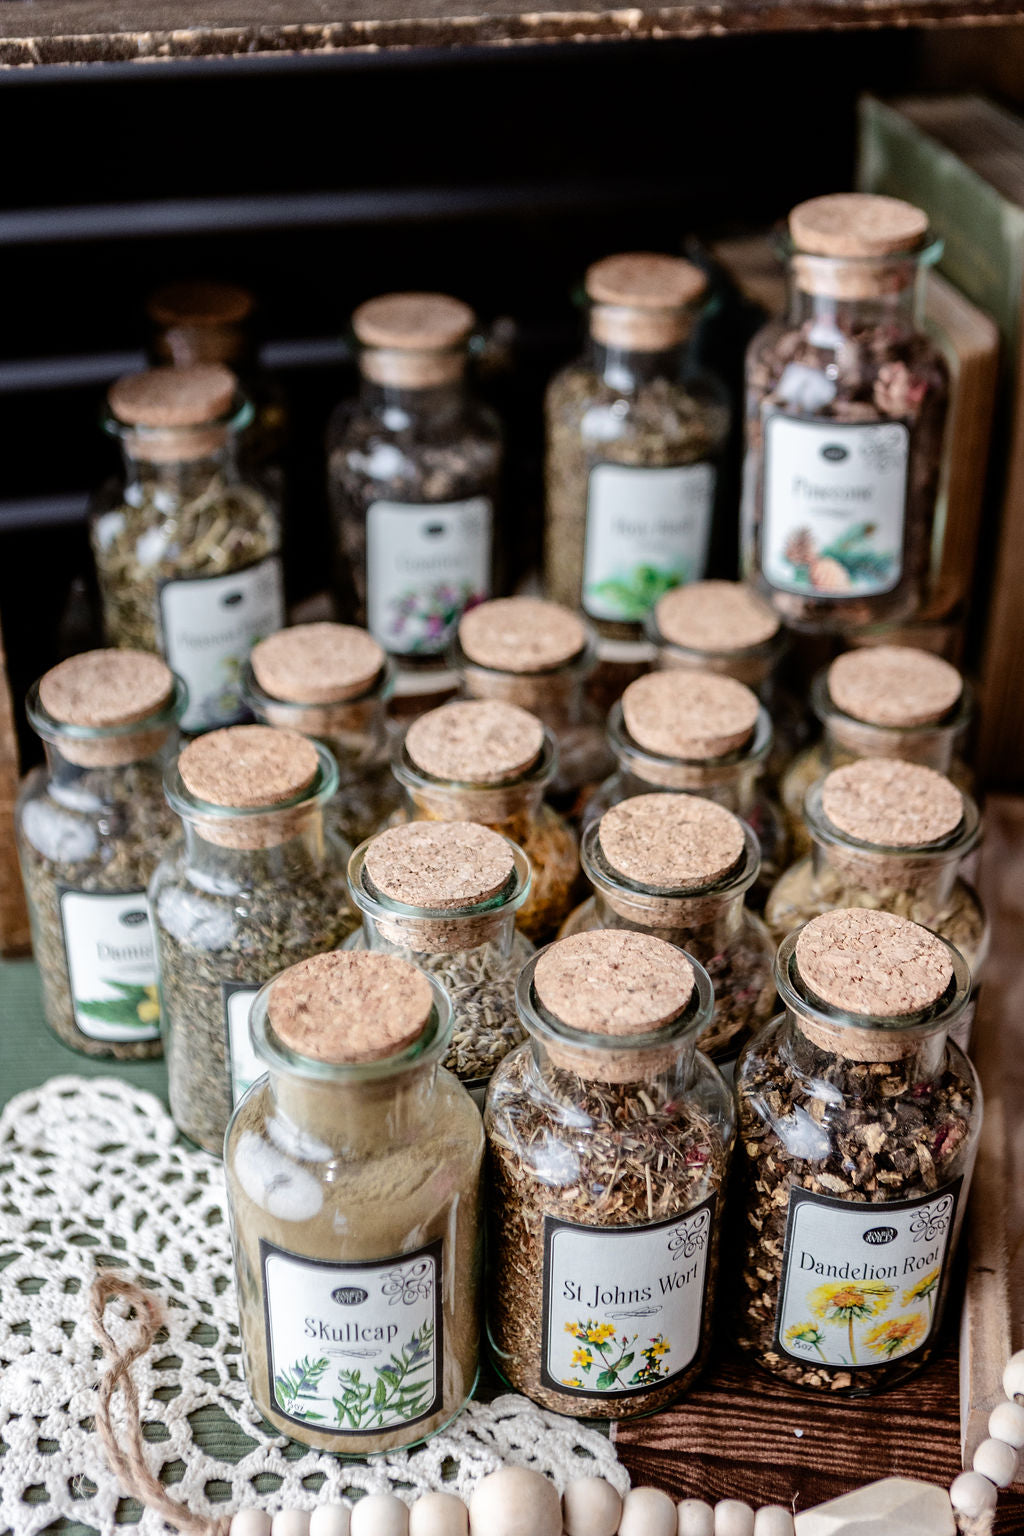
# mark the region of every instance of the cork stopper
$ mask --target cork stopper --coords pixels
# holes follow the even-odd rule
[[[612,871],[635,884],[668,890],[687,891],[711,885],[730,873],[743,855],[745,844],[743,827],[737,817],[720,805],[695,795],[649,794],[626,799],[603,814],[599,826],[599,846]]]
[[[461,701],[444,705],[423,715],[410,726],[405,741],[407,756],[420,771],[440,780],[482,785],[497,784],[522,774],[536,762],[544,745],[544,728],[538,719],[516,705],[492,701]]]
[[[305,807],[290,804],[312,786],[320,766],[315,744],[297,733],[261,725],[240,725],[213,731],[193,741],[181,754],[178,764],[179,777],[190,795],[204,805],[247,813],[237,818],[198,818],[203,839],[227,848],[252,850],[275,846],[295,835]],[[267,816],[251,816],[252,811],[266,809]],[[289,811],[275,811],[275,807],[287,806]]]
[[[372,839],[365,857],[365,870],[379,894],[404,905],[440,911],[470,907],[493,898],[507,886],[515,868],[512,847],[502,835],[471,822],[414,822],[388,829]]]
[[[253,295],[237,284],[201,279],[176,281],[163,286],[153,293],[147,304],[147,312],[152,322],[161,327],[215,328],[240,325],[250,317],[254,307]]]
[[[561,1023],[580,1032],[625,1038],[650,1033],[680,1016],[692,999],[694,984],[693,966],[681,950],[651,935],[610,929],[578,934],[555,942],[542,953],[534,971],[534,988],[539,1003]]]
[[[473,311],[458,299],[443,294],[410,292],[385,295],[364,303],[355,311],[352,322],[357,338],[367,350],[360,362],[365,376],[379,383],[416,388],[430,387],[457,379],[464,369],[464,345],[476,322]]]
[[[706,290],[706,277],[700,269],[682,258],[656,253],[629,253],[608,257],[592,265],[586,273],[585,288],[594,306],[590,321],[592,335],[603,344],[642,350],[657,350],[677,344],[688,336],[691,320],[688,310]]]
[[[279,1041],[298,1055],[330,1064],[357,1064],[383,1060],[404,1053],[424,1034],[433,1010],[433,993],[426,976],[402,958],[370,952],[337,951],[312,957],[289,968],[273,982],[268,999],[268,1020]]]
[[[258,643],[252,650],[250,659],[253,673],[261,689],[273,698],[297,704],[324,705],[345,701],[365,693],[377,679],[385,663],[385,653],[368,632],[357,627],[329,622],[316,622],[281,630]]]
[[[917,648],[889,645],[850,650],[836,658],[828,669],[828,691],[833,704],[844,713],[867,724],[899,728],[909,728],[938,722],[958,705],[963,689],[962,679],[956,668],[942,658]]]
[[[673,589],[661,597],[655,607],[655,620],[659,634],[670,644],[692,650],[716,655],[760,646],[774,639],[780,630],[780,621],[773,608],[743,583],[721,580],[707,580],[687,584]]]
[[[151,719],[167,706],[174,692],[174,676],[162,659],[144,651],[124,649],[99,649],[74,655],[47,672],[39,683],[39,701],[46,713],[58,723],[88,730],[113,730]],[[60,752],[68,761],[83,767],[121,766],[152,755],[167,738],[167,724],[148,731],[87,741],[61,738]]]
[[[911,254],[923,244],[929,227],[926,213],[911,204],[895,198],[871,194],[847,193],[818,197],[800,204],[789,215],[789,229],[796,251],[793,264],[797,282],[803,290],[844,299],[871,298],[906,286],[913,276],[913,266],[901,271],[894,258]]]
[[[459,622],[458,635],[465,656],[476,665],[511,673],[533,673],[561,667],[580,653],[587,643],[587,631],[581,620],[568,609],[557,603],[526,597],[513,597],[484,602],[466,612]]]
[[[208,363],[185,367],[163,367],[123,377],[115,382],[107,395],[111,414],[124,427],[142,429],[128,434],[130,450],[136,457],[154,462],[170,462],[200,457],[217,450],[225,441],[224,419],[234,403],[238,387],[236,376],[221,364]]]
[[[945,777],[927,767],[895,759],[865,758],[833,770],[822,783],[821,804],[825,817],[839,831],[862,842],[890,848],[913,848],[935,843],[952,836],[963,820],[963,798],[961,792]]]
[[[745,685],[729,677],[709,673],[671,670],[643,675],[628,686],[622,695],[622,712],[627,731],[641,749],[661,756],[689,761],[703,761],[724,757],[747,744],[757,723],[759,705],[756,695]]]

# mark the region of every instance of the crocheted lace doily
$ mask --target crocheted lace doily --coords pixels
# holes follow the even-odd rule
[[[243,1382],[222,1168],[215,1159],[182,1145],[160,1101],[115,1079],[63,1077],[14,1099],[0,1118],[0,1528],[32,1536],[63,1516],[109,1534],[118,1522],[139,1520],[139,1507],[123,1499],[91,1424],[101,1363],[88,1318],[88,1291],[97,1268],[115,1266],[155,1291],[164,1306],[168,1336],[134,1370],[151,1466],[196,1513],[225,1514],[245,1505],[306,1508],[356,1490],[396,1492],[410,1498],[430,1487],[468,1493],[479,1479],[505,1462],[531,1466],[548,1474],[561,1489],[569,1477],[597,1473],[625,1492],[629,1478],[606,1437],[512,1395],[469,1407],[449,1429],[416,1451],[383,1454],[364,1462],[342,1461],[285,1440],[262,1423]],[[136,1528],[144,1536],[166,1532],[162,1520],[146,1510]],[[131,1326],[109,1308],[107,1323],[119,1344]]]

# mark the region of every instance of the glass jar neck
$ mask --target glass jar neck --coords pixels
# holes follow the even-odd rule
[[[929,767],[942,774],[948,774],[953,761],[958,728],[950,725],[926,725],[902,729],[870,725],[836,713],[826,716],[823,743],[824,759],[828,770],[854,759],[873,757],[899,758],[904,761]]]
[[[456,913],[443,917],[434,915],[415,917],[382,913],[374,915],[364,911],[363,928],[365,943],[370,950],[407,956],[450,954],[468,954],[488,947],[503,958],[511,958],[515,936],[516,906],[494,913]]]
[[[905,1086],[904,1092],[924,1087],[938,1078],[945,1066],[947,1047],[947,1029],[900,1030],[898,1040],[874,1042],[861,1031],[844,1029],[824,1030],[820,1024],[787,1005],[780,1043],[780,1054],[793,1072],[807,1082],[815,1096],[837,1104],[852,1097],[890,1097],[891,1079],[898,1078]]]
[[[873,849],[834,834],[827,840],[821,839],[810,826],[812,842],[812,863],[816,882],[821,886],[833,879],[847,892],[863,892],[880,901],[899,895],[912,896],[914,904],[914,920],[929,926],[948,908],[961,863],[961,854],[954,852],[944,857],[933,853],[915,854],[914,850]]]
[[[400,1073],[376,1079],[363,1077],[353,1082],[319,1081],[281,1069],[269,1069],[270,1108],[268,1133],[279,1150],[302,1161],[328,1161],[337,1158],[362,1162],[381,1157],[421,1139],[432,1121],[437,1074],[436,1057],[410,1067]]]
[[[711,759],[705,763],[682,761],[654,767],[650,762],[639,761],[627,752],[617,754],[626,792],[630,796],[661,790],[696,794],[714,801],[741,817],[748,818],[754,808],[763,767],[762,762],[748,759],[738,762]]]
[[[360,385],[360,402],[365,412],[378,418],[389,431],[400,432],[416,429],[438,429],[449,428],[458,423],[465,414],[468,398],[465,378],[460,374],[443,382],[420,386],[380,381],[362,373]]]
[[[817,257],[794,251],[789,264],[789,317],[792,324],[808,329],[811,344],[826,350],[843,346],[850,338],[881,329],[892,335],[917,331],[922,325],[927,257],[912,253],[886,259],[849,259]]]
[[[125,498],[130,504],[141,500],[147,495],[166,498],[170,507],[179,502],[198,498],[207,492],[214,481],[220,484],[238,482],[239,474],[236,437],[228,431],[217,445],[200,454],[186,453],[183,457],[152,458],[143,453],[134,453],[129,437],[122,438],[124,466]]]
[[[162,327],[156,332],[153,349],[158,362],[181,368],[215,363],[227,366],[237,373],[252,370],[257,355],[245,323],[195,324],[181,322]]]
[[[592,1077],[584,1056],[566,1057],[558,1047],[532,1035],[528,1060],[535,1088],[573,1114],[581,1123],[608,1124],[609,1128],[622,1134],[631,1118],[646,1119],[651,1113],[674,1104],[688,1091],[693,1077],[695,1046],[692,1034],[656,1051],[631,1053],[631,1060],[609,1081],[598,1056],[594,1059]],[[638,1090],[646,1096],[648,1103],[637,1097]]]
[[[622,887],[613,891],[594,888],[595,906],[601,928],[627,928],[659,937],[684,949],[703,964],[729,949],[736,940],[744,923],[744,897],[742,891],[728,896],[698,895],[683,897],[658,896]]]
[[[689,344],[687,339],[654,351],[640,350],[591,339],[591,355],[593,369],[608,388],[624,393],[631,393],[656,380],[678,381],[686,370]]]
[[[235,823],[228,817],[211,820],[182,814],[187,865],[194,879],[210,881],[210,889],[251,887],[255,883],[278,883],[288,886],[322,872],[326,861],[323,809],[318,799],[282,812],[270,812]]]
[[[109,802],[115,784],[141,768],[149,768],[162,800],[161,776],[178,751],[178,728],[165,725],[148,732],[135,742],[128,740],[120,743],[116,754],[119,760],[112,763],[103,748],[109,745],[100,740],[93,743],[49,738],[44,740],[48,790],[53,799],[71,808],[102,807]],[[136,784],[133,793],[142,788]]]

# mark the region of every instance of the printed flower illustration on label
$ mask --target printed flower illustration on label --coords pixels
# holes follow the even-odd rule
[[[159,1008],[155,956],[149,910],[145,892],[95,893],[59,887],[60,910],[76,1025],[84,1034],[102,1041],[123,1042],[153,1039],[159,1035]]]

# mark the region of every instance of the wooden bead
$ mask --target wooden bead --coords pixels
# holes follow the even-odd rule
[[[271,1517],[263,1511],[250,1508],[239,1510],[232,1518],[230,1529],[230,1536],[270,1536],[271,1530]]]
[[[1024,1448],[1024,1407],[1013,1401],[1003,1401],[995,1407],[990,1415],[988,1425],[990,1436],[1018,1450]]]
[[[1007,1488],[1014,1482],[1017,1466],[1017,1454],[1015,1449],[999,1439],[989,1438],[982,1441],[977,1447],[973,1460],[973,1469],[990,1481],[998,1488]]]
[[[540,1473],[521,1467],[505,1467],[483,1478],[471,1495],[469,1503],[470,1530],[474,1536],[562,1536],[561,1502],[553,1483]]]
[[[976,1518],[995,1508],[998,1500],[998,1494],[995,1486],[989,1479],[974,1471],[968,1471],[960,1474],[954,1481],[950,1490],[950,1500],[955,1510],[969,1518]]]
[[[660,1490],[649,1487],[641,1487],[629,1491],[624,1499],[619,1527],[619,1536],[677,1536],[677,1512],[675,1504],[669,1496]]]
[[[401,1499],[391,1493],[367,1494],[355,1504],[351,1513],[350,1526],[351,1536],[408,1536],[408,1509]]]
[[[566,1536],[614,1536],[618,1530],[622,1509],[621,1495],[604,1479],[599,1477],[576,1478],[568,1484],[562,1499],[563,1525]]]
[[[343,1503],[329,1503],[318,1506],[310,1518],[309,1536],[349,1536],[351,1516],[350,1506]]]
[[[1007,1397],[1012,1400],[1019,1394],[1024,1395],[1024,1349],[1014,1354],[1007,1363],[1003,1373],[1002,1384]]]
[[[271,1526],[271,1536],[309,1536],[310,1522],[310,1516],[307,1512],[296,1509],[284,1509],[274,1515]]]
[[[753,1532],[753,1536],[794,1536],[795,1526],[794,1517],[791,1511],[783,1506],[772,1505],[760,1508],[755,1514]]]
[[[753,1536],[754,1526],[754,1513],[751,1507],[741,1500],[726,1499],[719,1502],[715,1507],[715,1536]]]
[[[416,1499],[409,1510],[409,1536],[467,1536],[469,1529],[469,1515],[465,1503],[455,1495],[443,1492],[427,1492]]]
[[[707,1502],[697,1499],[684,1499],[677,1504],[677,1536],[714,1536],[714,1510]]]

